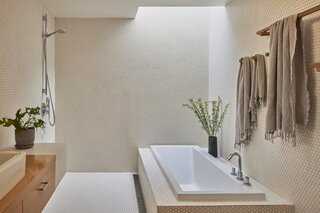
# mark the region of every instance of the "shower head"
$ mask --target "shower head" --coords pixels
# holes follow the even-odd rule
[[[46,34],[45,37],[47,38],[57,33],[61,34],[66,33],[66,30],[64,29],[59,29],[49,34]]]

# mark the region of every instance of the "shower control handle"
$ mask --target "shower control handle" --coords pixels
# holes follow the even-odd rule
[[[43,117],[47,114],[49,114],[50,110],[50,100],[47,96],[46,101],[46,103],[42,103],[41,106],[41,116]]]

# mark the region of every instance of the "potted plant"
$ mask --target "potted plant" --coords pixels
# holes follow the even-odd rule
[[[192,98],[188,100],[190,104],[184,104],[183,106],[188,108],[188,109],[192,110],[202,127],[206,132],[208,135],[208,151],[212,156],[216,157],[218,156],[217,141],[217,134],[221,128],[226,113],[230,105],[231,104],[227,104],[224,108],[222,105],[222,100],[219,96],[218,100],[214,101],[203,101],[199,97],[196,101]],[[211,107],[210,114],[209,112],[209,108]]]
[[[40,114],[40,107],[30,108],[31,107],[26,107],[24,112],[23,113],[21,108],[16,112],[15,117],[14,119],[8,118],[2,118],[0,121],[0,125],[7,127],[14,126],[15,128],[15,139],[16,143],[15,147],[18,149],[25,149],[32,148],[34,144],[35,134],[35,129],[40,128],[44,130],[45,126],[45,122],[42,120],[37,118]]]

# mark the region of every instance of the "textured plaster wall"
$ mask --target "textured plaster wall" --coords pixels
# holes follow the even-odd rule
[[[56,133],[57,142],[68,142],[68,169],[72,171],[137,171],[137,148],[149,146],[151,144],[198,144],[206,147],[207,138],[195,120],[192,113],[181,106],[190,97],[208,98],[209,14],[209,8],[163,8],[140,8],[136,19],[56,19],[56,27],[68,29],[68,33],[57,38],[56,45],[57,126]]]
[[[18,108],[29,106],[40,106],[41,102],[42,52],[42,15],[48,13],[39,0],[0,0],[0,117],[13,117]],[[53,96],[54,94],[54,66],[55,68],[54,59],[55,55],[54,38],[50,39],[48,49],[48,60],[49,64],[48,68],[51,81]],[[15,144],[13,128],[6,128],[0,127],[0,147],[11,146]],[[55,138],[54,135],[55,129],[47,125],[45,135],[40,131],[37,132],[36,142],[54,142]],[[53,31],[55,23],[54,19],[49,13],[49,29]]]
[[[234,136],[236,81],[240,57],[253,55],[259,53],[269,52],[269,37],[261,37],[256,35],[256,31],[270,25],[276,21],[292,14],[300,12],[319,4],[319,0],[307,0],[301,1],[285,0],[281,1],[275,0],[264,1],[260,0],[240,0],[233,1],[225,8],[216,8],[211,10],[210,26],[210,98],[219,95],[227,102],[232,103],[232,112],[227,116],[223,132],[220,138],[222,143],[224,157],[233,152]],[[258,127],[254,133],[250,145],[242,150],[245,171],[260,182],[294,204],[296,213],[313,213],[320,212],[319,202],[320,198],[320,160],[319,156],[320,148],[319,137],[320,122],[319,107],[320,95],[319,91],[320,79],[319,73],[308,69],[309,80],[308,87],[310,94],[310,122],[306,129],[297,133],[297,146],[295,147],[288,143],[277,140],[272,143],[264,140],[266,108],[259,111],[258,120]],[[320,60],[320,13],[316,13],[303,19],[304,29],[304,40],[307,64]]]

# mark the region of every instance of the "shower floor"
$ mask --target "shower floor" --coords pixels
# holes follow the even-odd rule
[[[56,189],[43,211],[43,213],[121,213],[139,213],[138,208],[134,180],[132,174],[122,173],[66,173],[64,177]]]

